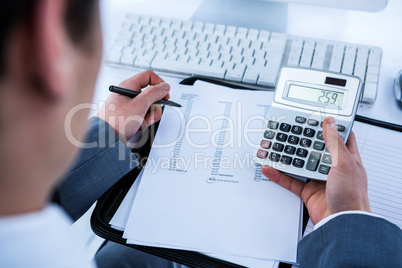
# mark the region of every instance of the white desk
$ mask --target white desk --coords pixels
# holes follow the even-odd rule
[[[402,125],[402,106],[399,106],[394,96],[393,85],[393,80],[398,71],[402,68],[402,37],[400,33],[402,24],[400,13],[402,9],[402,0],[389,0],[387,8],[379,13],[368,13],[356,11],[341,10],[290,4],[288,14],[288,27],[287,32],[292,35],[299,35],[332,40],[379,46],[383,48],[383,54],[377,101],[372,107],[366,105],[359,107],[358,114]],[[138,13],[184,19],[190,19],[202,1],[198,0],[187,1],[183,0],[101,0],[101,10],[103,22],[104,42],[105,52],[109,48],[115,37],[116,32],[119,28],[126,12]],[[109,85],[114,84],[136,73],[135,71],[107,67],[102,64],[94,99],[95,103],[107,98]],[[174,89],[174,84],[178,83],[181,79],[165,76],[163,77]]]

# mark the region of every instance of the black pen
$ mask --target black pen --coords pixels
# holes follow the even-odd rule
[[[129,97],[134,98],[141,93],[139,92],[138,92],[123,88],[112,85],[109,87],[109,91],[123,95]],[[182,107],[181,105],[172,101],[164,100],[163,99],[158,101],[157,101],[153,104],[161,104],[176,107]]]

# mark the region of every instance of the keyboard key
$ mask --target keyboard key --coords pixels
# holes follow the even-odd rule
[[[311,146],[312,141],[308,139],[304,138],[303,137],[300,141],[300,145],[303,147],[306,147],[307,148]]]
[[[302,127],[298,126],[293,126],[291,130],[292,133],[295,134],[300,135],[302,133],[303,129]]]
[[[268,123],[268,128],[271,129],[277,129],[279,124],[278,122],[270,120]]]
[[[323,159],[322,157],[322,162],[328,164],[332,164],[332,159],[330,155],[328,154],[324,154]]]
[[[227,70],[225,77],[226,80],[237,81],[239,82],[242,81],[246,67],[245,65],[240,63],[236,63],[235,67],[231,70]]]
[[[324,142],[316,141],[315,141],[313,145],[313,148],[316,150],[320,150],[320,151],[324,150],[325,146],[325,143]]]
[[[260,147],[265,149],[269,149],[271,146],[271,141],[266,140],[262,140],[260,144]]]
[[[284,147],[284,145],[280,143],[274,143],[272,147],[272,150],[279,152],[282,152]]]
[[[363,90],[363,94],[361,100],[363,102],[370,103],[374,103],[377,97],[377,83],[366,82]]]
[[[257,81],[259,74],[254,70],[247,68],[243,78],[242,81],[246,83],[255,84],[257,83]]]
[[[320,173],[326,175],[329,173],[330,169],[330,167],[325,165],[320,165],[318,171]]]
[[[302,124],[306,122],[306,118],[305,117],[297,116],[296,115],[295,122],[300,123]]]
[[[290,134],[288,141],[288,143],[296,145],[299,143],[299,137],[291,135]]]
[[[315,131],[314,129],[309,128],[305,128],[303,134],[304,136],[309,137],[314,137]]]
[[[312,171],[316,171],[321,158],[321,154],[317,152],[311,152],[306,166],[306,169]]]
[[[294,167],[301,168],[304,166],[304,160],[296,158],[292,161],[294,162],[292,164]]]
[[[282,142],[286,142],[288,136],[286,134],[282,133],[278,133],[276,137],[277,140]]]
[[[274,87],[276,84],[277,76],[276,74],[266,73],[261,73],[257,82],[258,85],[266,86],[270,87]]]
[[[286,145],[284,151],[286,153],[292,155],[295,153],[296,149],[295,147],[288,145]]]
[[[286,123],[281,123],[280,127],[279,129],[284,132],[289,132],[291,128],[291,125]]]
[[[323,132],[322,131],[318,131],[317,135],[317,139],[322,140],[324,140],[323,136]]]
[[[292,161],[292,158],[288,156],[284,155],[283,155],[280,160],[280,162],[286,165],[290,165]]]
[[[275,135],[275,132],[274,131],[266,130],[264,133],[264,137],[267,139],[273,139]]]
[[[268,152],[264,150],[259,149],[257,152],[257,157],[263,159],[265,159],[267,156]]]
[[[279,162],[279,161],[281,157],[281,155],[277,153],[272,152],[269,156],[269,159],[274,162]]]
[[[308,124],[312,126],[318,126],[319,122],[319,121],[313,119],[309,119],[307,123]]]
[[[307,150],[302,148],[298,148],[296,152],[296,155],[300,157],[306,157],[308,153],[308,152]]]

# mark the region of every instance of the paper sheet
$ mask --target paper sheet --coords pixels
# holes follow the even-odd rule
[[[124,231],[127,224],[128,216],[129,216],[132,204],[134,201],[137,190],[142,177],[142,172],[137,176],[136,180],[126,195],[124,199],[110,222],[113,228],[119,230]],[[278,268],[279,262],[272,260],[265,260],[233,256],[225,255],[214,254],[202,253],[211,257],[220,259],[247,267],[260,268]],[[149,246],[153,246],[151,243]]]
[[[397,225],[402,229],[402,162],[401,158],[402,146],[401,142],[402,138],[402,133],[358,122],[355,122],[353,129],[355,133],[362,160],[368,176],[368,192],[370,204],[372,212],[383,216],[391,222]]]
[[[130,211],[136,195],[144,170],[141,170],[136,179],[118,208],[110,222],[109,222],[113,228],[122,231],[124,231],[128,220]]]
[[[184,249],[260,259],[273,259],[290,262],[296,262],[297,243],[300,237],[299,231],[301,208],[301,200],[293,194],[271,182],[260,174],[260,167],[256,167],[252,159],[254,148],[259,145],[259,140],[273,96],[273,92],[233,90],[205,83],[200,83],[195,86],[176,86],[171,91],[171,99],[182,104],[182,109],[166,107],[130,215],[124,234],[129,241],[138,244]]]

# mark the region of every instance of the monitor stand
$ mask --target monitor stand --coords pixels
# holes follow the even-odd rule
[[[287,18],[288,4],[283,3],[255,0],[204,0],[191,19],[195,21],[209,22],[217,24],[232,25],[239,27],[253,28],[262,30],[266,30],[287,33]]]

